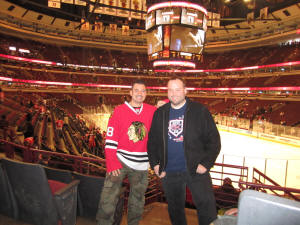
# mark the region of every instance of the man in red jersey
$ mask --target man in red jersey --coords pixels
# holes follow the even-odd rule
[[[133,83],[130,93],[131,97],[131,101],[116,107],[109,121],[106,135],[105,152],[107,172],[102,192],[97,215],[97,225],[109,225],[113,224],[114,216],[118,197],[119,197],[123,180],[127,176],[130,183],[130,192],[128,202],[128,225],[138,225],[143,212],[145,199],[144,195],[148,185],[148,171],[149,165],[148,160],[147,149],[148,131],[151,125],[153,115],[156,107],[143,103],[146,97],[146,88],[145,84],[142,80],[138,80]]]

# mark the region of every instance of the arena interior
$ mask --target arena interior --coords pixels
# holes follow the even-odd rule
[[[0,224],[33,224],[37,225],[52,224],[96,224],[95,218],[106,171],[104,149],[107,122],[114,107],[130,99],[129,93],[133,80],[142,79],[147,83],[147,97],[145,102],[152,105],[167,98],[166,84],[170,77],[179,76],[185,79],[189,98],[203,104],[211,111],[220,132],[228,134],[242,135],[246,142],[252,138],[275,143],[281,151],[292,147],[296,154],[290,158],[288,154],[276,160],[269,156],[261,156],[259,164],[251,164],[247,154],[239,156],[239,160],[233,160],[235,153],[222,153],[211,172],[217,205],[218,214],[222,216],[227,209],[240,207],[238,198],[242,192],[249,189],[290,200],[296,204],[294,213],[299,220],[300,214],[300,67],[300,0],[215,0],[183,1],[189,4],[199,4],[208,11],[205,39],[200,52],[186,53],[172,49],[166,54],[167,49],[149,50],[149,37],[156,25],[147,25],[145,21],[149,18],[151,6],[165,2],[158,0],[121,0],[117,1],[99,0],[0,0],[0,126]],[[149,169],[149,184],[146,194],[145,213],[140,225],[170,224],[160,180]],[[120,196],[115,215],[115,225],[126,224],[126,208],[130,185],[124,181],[124,191]],[[187,189],[186,208],[189,224],[196,224],[197,218],[190,193]],[[180,34],[183,28],[174,23],[170,28],[184,41]],[[223,188],[228,178],[235,189],[228,191]],[[32,135],[26,135],[28,127],[32,127]],[[242,149],[248,143],[239,143],[238,148]],[[261,210],[268,216],[267,205]],[[17,191],[17,186],[21,186],[22,193]],[[279,213],[288,209],[277,208]],[[230,144],[238,145],[234,138]],[[262,143],[256,150],[265,148]],[[42,193],[32,198],[32,193]],[[250,224],[270,224],[255,222]],[[176,61],[183,64],[171,64]],[[239,217],[248,217],[246,213]],[[190,24],[186,29],[193,29]]]

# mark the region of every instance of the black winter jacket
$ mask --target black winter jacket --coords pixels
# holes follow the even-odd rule
[[[199,103],[193,102],[186,98],[187,102],[187,105],[184,117],[184,152],[188,170],[191,175],[195,175],[198,164],[202,164],[209,171],[213,166],[221,148],[220,136],[213,119],[208,109]],[[169,102],[156,110],[153,117],[151,129],[150,129],[148,138],[148,154],[150,165],[152,169],[157,165],[160,165],[160,172],[164,171],[167,164],[168,134],[169,113],[171,105]]]

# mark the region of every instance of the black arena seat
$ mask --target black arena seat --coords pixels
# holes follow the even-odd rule
[[[65,183],[71,183],[73,180],[73,176],[71,171],[61,169],[53,168],[45,166],[44,167],[45,171],[48,179],[59,181]]]
[[[74,178],[80,180],[79,189],[78,187],[79,197],[79,215],[84,217],[88,217],[94,219],[96,218],[97,211],[101,193],[104,183],[105,178],[103,177],[99,177],[87,175],[79,174],[80,173],[73,172],[74,176]],[[124,199],[124,192],[122,191],[118,201],[114,217],[114,225],[119,225],[121,222],[123,213]]]
[[[0,159],[0,213],[9,217],[16,218],[17,216],[17,211],[16,202],[14,196],[12,192],[12,189],[7,177],[7,175],[5,171],[2,167],[2,159]]]
[[[66,184],[56,181],[48,181],[44,168],[41,165],[28,163],[19,162],[7,159],[2,160],[3,167],[7,174],[8,179],[11,185],[17,204],[18,214],[17,219],[36,225],[55,225],[59,224],[66,225],[76,225],[77,194],[77,188],[80,181],[75,180],[68,184]],[[55,189],[51,188],[49,184],[54,184]]]

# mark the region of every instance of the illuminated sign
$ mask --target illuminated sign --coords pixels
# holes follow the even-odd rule
[[[194,26],[201,28],[203,27],[203,21],[205,16],[204,15],[202,12],[191,9],[183,8],[182,11],[181,20],[181,24],[184,24]]]
[[[156,25],[165,24],[175,24],[179,23],[180,13],[181,9],[179,8],[168,8],[164,9],[158,10],[156,12]]]
[[[187,70],[175,70],[177,71],[169,70],[155,70],[155,72],[160,72],[185,73],[194,73],[213,72],[224,72],[241,71],[257,69],[270,68],[271,68],[287,66],[291,66],[300,65],[300,61],[296,61],[292,62],[288,62],[273,64],[257,66],[253,66],[237,68],[233,68],[217,69],[205,69]]]
[[[67,86],[74,86],[91,87],[112,88],[130,89],[133,87],[130,85],[122,85],[100,84],[95,84],[87,83],[89,84],[77,83],[61,82],[43,81],[33,80],[17,79],[6,77],[4,77],[0,76],[0,81],[3,81],[19,83],[23,83],[39,85],[46,85]],[[225,88],[203,88],[187,87],[188,90],[201,91],[298,91],[300,90],[300,86],[292,86],[288,87],[247,87]],[[153,87],[147,87],[147,89],[156,90],[167,90],[167,87],[159,87],[155,86]],[[190,63],[188,62],[182,62],[176,61],[178,62],[173,62],[175,65],[179,65],[183,63]],[[172,62],[164,61],[166,63],[164,64],[170,63]],[[177,70],[172,71],[176,73]]]
[[[147,30],[151,28],[155,25],[155,11],[152,12],[146,15],[145,24],[145,29]]]
[[[148,55],[152,54],[156,52],[164,50],[163,49],[163,33],[162,26],[157,27],[159,28],[153,30],[147,34],[148,53]]]
[[[152,11],[163,8],[177,7],[186,8],[190,8],[198,10],[202,12],[206,15],[207,15],[207,10],[201,6],[200,5],[188,2],[175,2],[169,1],[171,2],[166,2],[155,4],[150,7],[149,8],[147,12],[148,13],[150,13]]]
[[[186,61],[176,61],[167,60],[163,61],[155,61],[153,64],[154,67],[161,66],[175,66],[186,67],[190,67],[195,68],[195,63]]]
[[[295,66],[300,65],[300,61],[291,61],[293,62],[288,62],[272,64],[267,65],[255,66],[244,67],[236,68],[213,69],[208,69],[186,70],[155,70],[155,72],[159,72],[186,73],[192,73],[213,72],[222,72],[241,71],[259,69],[270,68]],[[29,62],[39,64],[44,64],[54,66],[64,66],[63,64],[55,62],[40,60],[36,59],[32,59],[21,57],[14,56],[10,55],[0,54],[0,57],[7,59],[11,59],[12,60]],[[75,64],[68,64],[66,65],[70,67],[87,68],[109,70],[114,70],[114,67],[98,66],[77,65]],[[170,51],[170,54],[182,55],[183,56],[189,56],[190,53]],[[159,53],[154,53],[149,56],[155,57],[159,56]],[[200,55],[196,55],[192,54],[192,56],[200,57]],[[134,70],[132,69],[126,68],[128,69],[132,71]],[[122,70],[125,68],[119,68]]]

